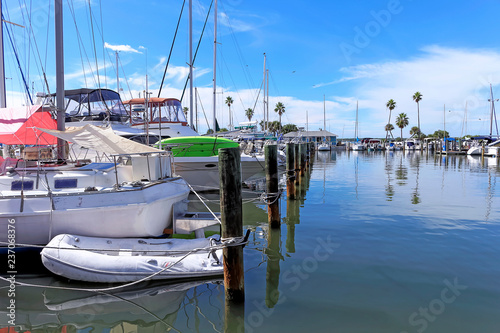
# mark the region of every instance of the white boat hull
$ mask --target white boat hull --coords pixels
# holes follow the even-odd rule
[[[93,192],[86,192],[66,193],[59,195],[57,193],[40,195],[33,194],[27,195],[22,200],[20,196],[12,198],[0,200],[0,230],[6,230],[0,234],[0,242],[7,242],[7,232],[9,225],[15,229],[15,241],[19,244],[47,244],[54,235],[65,233],[73,233],[88,236],[115,237],[139,237],[158,236],[163,234],[163,230],[171,225],[173,204],[187,199],[189,189],[184,180],[177,178],[170,180],[156,182],[142,188],[129,186],[123,187],[119,190],[110,189]],[[21,204],[24,208],[20,212]]]
[[[207,157],[178,157],[174,158],[175,172],[176,174],[186,180],[186,182],[195,187],[196,190],[204,190],[219,189],[220,183],[218,163],[218,156],[211,156]],[[265,162],[250,156],[241,156],[241,169],[242,183],[257,173],[264,171],[265,166]]]
[[[216,244],[214,239],[149,239],[127,238],[111,239],[79,236],[64,234],[55,237],[41,252],[42,261],[46,268],[58,275],[74,280],[93,282],[110,283],[136,281],[148,277],[155,280],[164,279],[198,278],[212,276],[219,276],[223,274],[222,249],[214,250],[212,255],[211,248]],[[203,249],[199,251],[191,252],[195,249]]]

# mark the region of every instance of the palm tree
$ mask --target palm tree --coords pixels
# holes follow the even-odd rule
[[[254,110],[252,108],[248,108],[245,112],[245,114],[249,121],[251,121],[251,117],[252,118],[254,114]]]
[[[285,114],[285,107],[283,103],[282,102],[278,102],[274,110],[279,116],[279,126],[281,129],[281,117],[284,112]]]
[[[422,99],[423,95],[419,92],[417,91],[413,96],[413,100],[417,103],[417,107],[418,125],[419,133],[420,131],[420,126],[419,109],[419,101]],[[419,134],[419,140],[420,138],[420,132]]]
[[[225,104],[228,105],[229,111],[229,126],[231,130],[232,128],[232,119],[231,110],[231,106],[234,102],[231,96],[228,96],[225,101]]]
[[[403,128],[407,126],[409,124],[409,120],[408,116],[404,113],[400,113],[397,118],[396,120],[396,124],[401,130],[401,140],[403,140]]]
[[[410,131],[410,135],[414,136],[418,136],[420,139],[421,133],[418,127],[417,126],[413,126]]]
[[[187,118],[187,117],[189,109],[188,107],[183,107],[183,112],[185,116],[186,120]]]
[[[396,105],[396,102],[392,99],[390,99],[386,104],[386,106],[389,110],[390,111],[389,116],[388,124],[390,124],[392,110],[395,109]],[[386,132],[386,141],[388,137],[388,132]],[[392,133],[391,134],[392,136]]]
[[[394,127],[393,125],[389,123],[389,125],[388,123],[385,127],[386,132],[391,134],[391,137],[393,137],[392,132],[393,129],[394,131]]]

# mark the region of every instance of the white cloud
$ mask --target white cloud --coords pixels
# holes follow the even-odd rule
[[[105,41],[104,47],[112,50],[113,51],[126,52],[141,53],[143,53],[133,48],[129,45],[112,45],[106,42]],[[140,46],[139,49],[144,48]]]
[[[417,125],[417,105],[411,98],[417,90],[424,96],[420,104],[420,118],[421,128],[424,133],[430,134],[446,125],[446,130],[453,136],[485,133],[489,131],[488,114],[489,83],[493,84],[493,91],[500,82],[500,53],[492,50],[456,49],[437,46],[429,46],[422,49],[422,53],[409,60],[359,65],[340,69],[346,76],[323,85],[339,85],[349,80],[352,88],[348,93],[360,99],[360,136],[372,136],[379,137],[385,135],[383,129],[388,119],[388,112],[385,107],[387,100],[394,99],[397,103],[397,107],[393,112],[391,123],[395,123],[396,115],[403,112],[410,117],[410,125],[403,130],[403,136],[407,137],[410,128]],[[468,106],[467,115],[467,134],[463,128],[466,101]],[[393,132],[399,136],[399,128]],[[445,108],[446,116],[442,115]]]

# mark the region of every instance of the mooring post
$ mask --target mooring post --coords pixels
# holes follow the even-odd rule
[[[226,239],[236,237],[243,237],[242,205],[241,186],[242,186],[241,179],[240,161],[241,161],[239,148],[224,148],[219,150],[220,205],[221,213],[222,235],[222,239]],[[233,246],[223,248],[224,283],[226,303],[243,303],[245,298],[244,287],[243,246]]]
[[[300,146],[300,156],[301,154],[300,161],[300,173],[301,177],[304,177],[305,175],[306,163],[306,144],[304,143],[303,142]],[[301,181],[302,183],[302,180]]]
[[[310,166],[310,159],[311,151],[310,144],[308,141],[306,144],[306,170],[308,170]]]
[[[295,144],[291,143],[286,143],[286,158],[287,188],[287,199],[291,200],[295,199]]]
[[[271,228],[280,228],[279,194],[278,181],[277,147],[277,145],[266,145],[264,150],[265,154],[266,187],[267,194],[268,212],[268,222]]]
[[[484,161],[485,147],[485,143],[483,140],[482,144],[481,155],[482,160]]]
[[[296,143],[294,148],[295,152],[295,159],[294,163],[295,175],[296,194],[297,196],[297,190],[298,186],[300,183],[300,173],[299,175],[300,169],[300,153],[299,146],[300,148],[300,143]]]

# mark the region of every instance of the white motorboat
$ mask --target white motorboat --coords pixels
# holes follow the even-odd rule
[[[484,153],[488,156],[495,155],[496,151],[496,147],[500,146],[500,139],[489,136],[478,136],[471,138],[472,142],[470,147],[467,152],[467,155],[482,155],[483,151],[483,142],[484,144]]]
[[[222,249],[214,238],[188,239],[174,239],[162,238],[158,239],[138,238],[115,238],[87,237],[65,234],[55,236],[41,252],[42,261],[46,268],[58,275],[74,280],[109,283],[137,281],[145,278],[156,279],[168,279],[197,278],[223,275]]]
[[[317,150],[320,151],[330,151],[331,149],[330,145],[328,143],[324,142],[319,145],[318,144]]]
[[[353,151],[362,151],[366,150],[366,145],[362,143],[353,143],[352,148]]]
[[[46,244],[55,235],[62,233],[74,233],[86,236],[117,237],[145,237],[162,235],[164,230],[172,225],[172,212],[175,204],[185,204],[190,190],[183,178],[172,177],[171,157],[169,153],[128,140],[114,134],[110,128],[103,129],[90,125],[78,128],[61,131],[41,129],[66,140],[108,154],[110,160],[93,163],[87,160],[64,164],[47,164],[43,161],[35,160],[7,160],[15,165],[5,169],[4,174],[0,175],[0,228],[6,231],[0,235],[0,241],[4,247],[13,239],[7,231],[15,229],[15,244]]]

